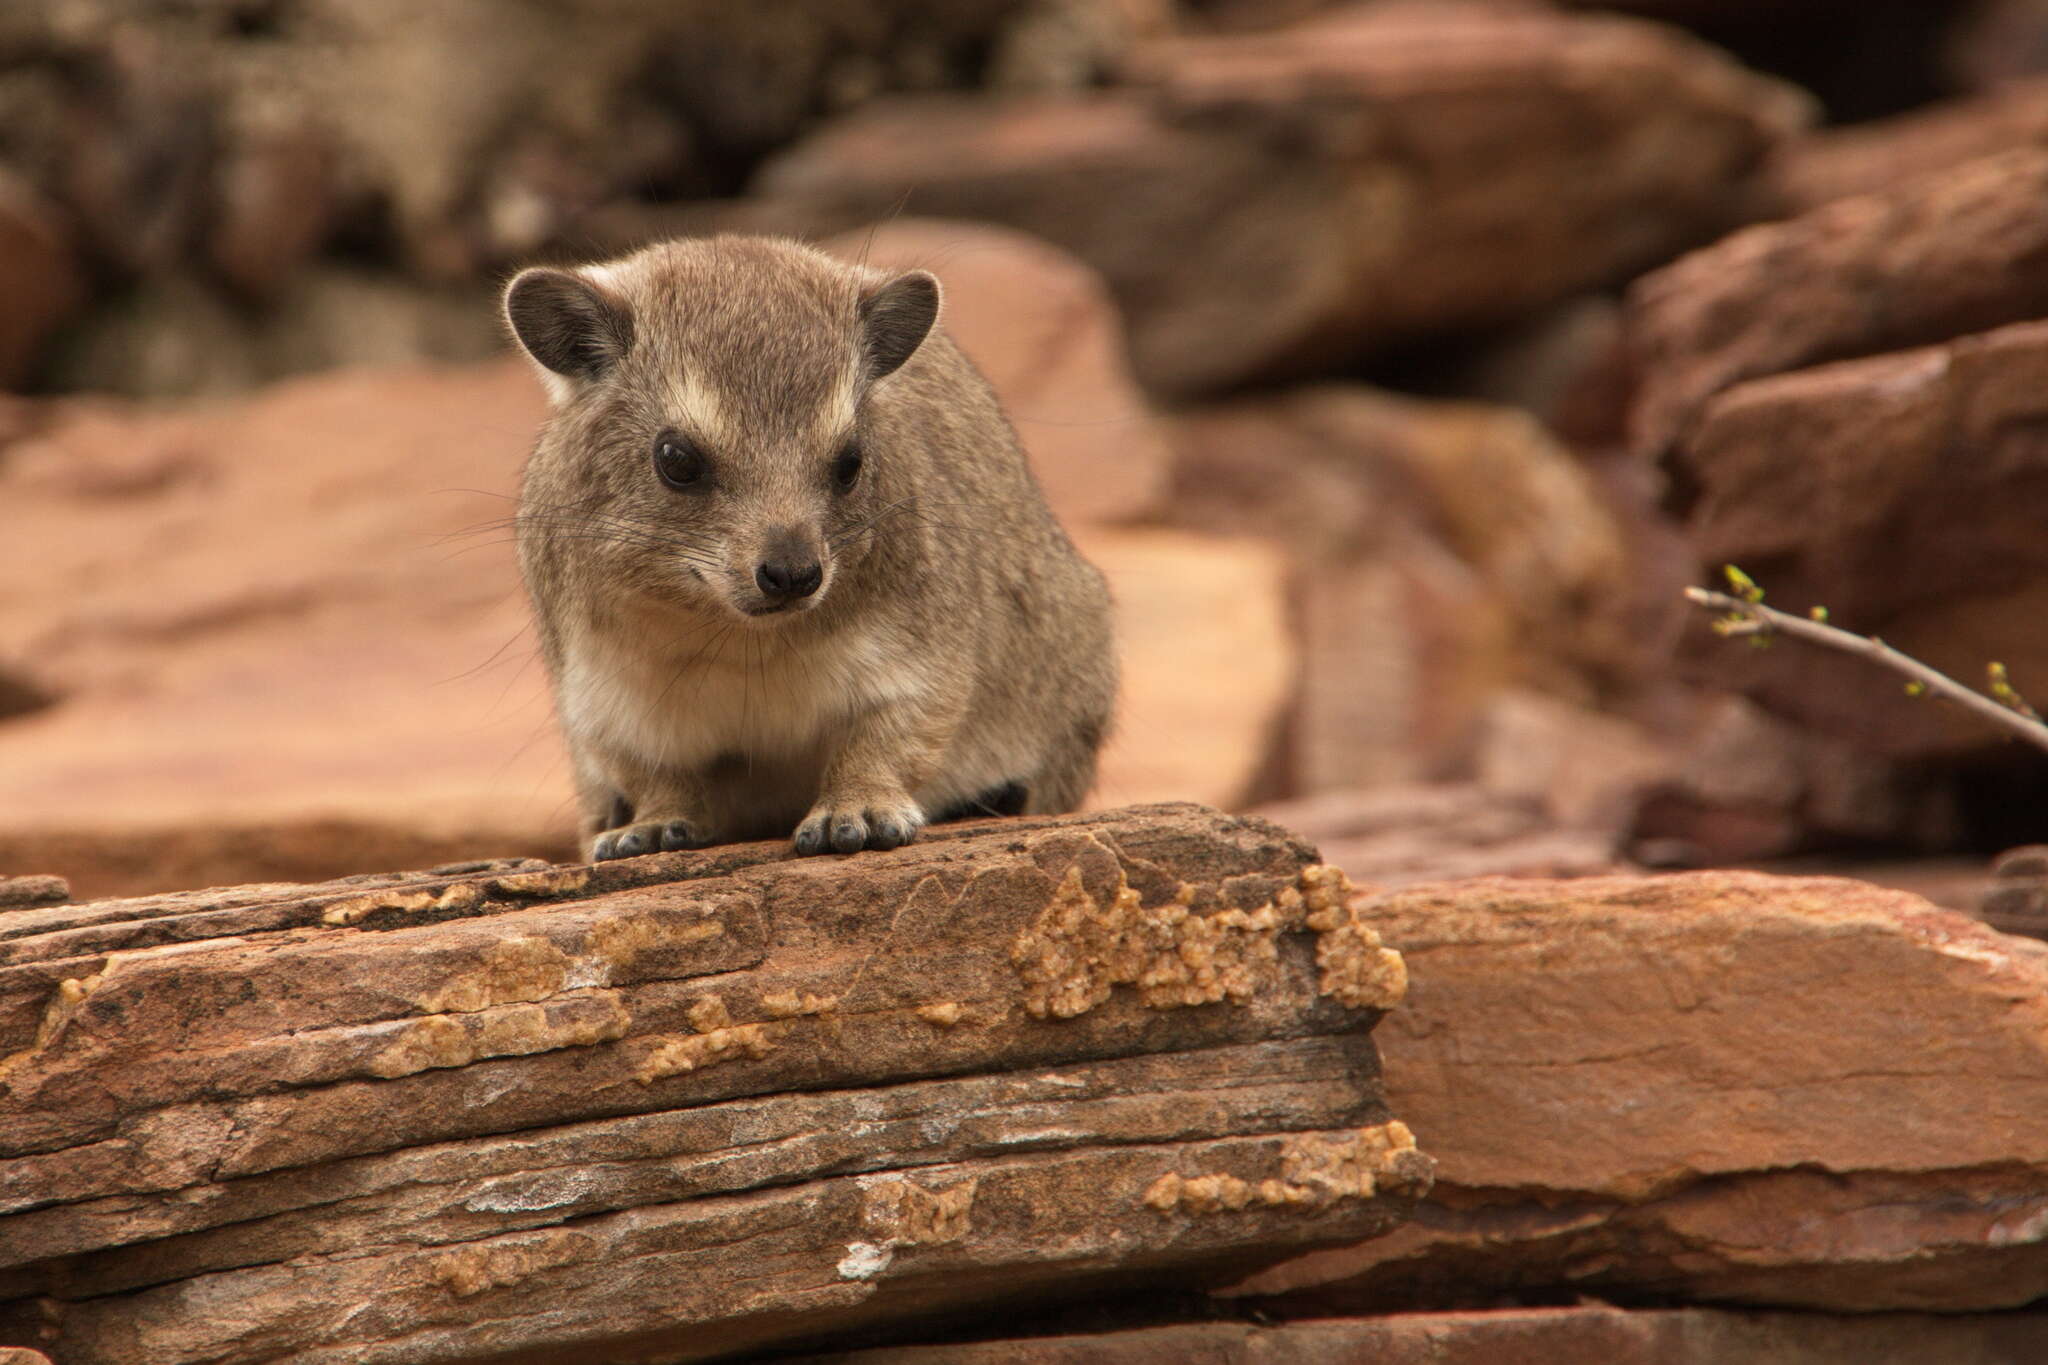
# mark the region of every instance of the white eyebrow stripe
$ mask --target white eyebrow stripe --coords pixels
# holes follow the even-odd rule
[[[835,439],[852,428],[856,416],[854,372],[850,369],[840,375],[832,391],[821,406],[812,434],[817,440]]]
[[[671,376],[669,383],[669,402],[671,411],[689,427],[690,434],[717,446],[729,445],[744,439],[718,392],[687,373]]]

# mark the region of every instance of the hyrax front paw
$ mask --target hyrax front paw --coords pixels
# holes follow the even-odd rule
[[[866,849],[883,850],[896,848],[913,840],[927,819],[916,802],[900,798],[893,800],[839,803],[822,800],[797,828],[793,839],[796,854],[808,856],[830,852],[851,853]]]
[[[648,853],[699,848],[711,842],[711,837],[692,821],[680,819],[639,822],[605,831],[596,838],[591,853],[591,862],[639,856]]]

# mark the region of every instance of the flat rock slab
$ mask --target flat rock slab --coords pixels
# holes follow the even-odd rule
[[[1941,174],[1909,179],[1892,190],[1835,200],[1794,219],[1745,229],[1638,279],[1628,291],[1627,325],[1640,381],[1630,421],[1631,445],[1643,458],[1663,458],[1688,438],[1712,397],[1740,382],[1826,362],[1924,345],[2041,316],[2048,306],[2048,223],[2037,209],[2048,188],[2048,148],[2030,147],[1966,161]]]
[[[1939,102],[1899,116],[1818,130],[1783,146],[1776,159],[1771,177],[1785,207],[1801,211],[1853,195],[1892,192],[1908,181],[1943,175],[1971,160],[2048,143],[2048,81],[2025,80],[1970,98]]]
[[[1291,1293],[1321,1311],[1490,1303],[1499,1294],[1623,1295],[1846,1311],[1966,1311],[2023,1307],[2048,1294],[2048,943],[2002,934],[1909,894],[1844,879],[1715,872],[1555,881],[1483,879],[1396,890],[1358,903],[1358,913],[1408,959],[1416,986],[1380,1034],[1391,1102],[1441,1161],[1439,1184],[1414,1221],[1380,1243],[1312,1255],[1252,1278],[1243,1293]]]
[[[2032,1365],[2048,1354],[2048,1314],[1949,1316],[1891,1314],[1850,1316],[1687,1309],[1635,1311],[1603,1306],[1440,1313],[1273,1324],[1212,1323],[947,1345],[889,1347],[802,1359],[789,1365],[1189,1365],[1503,1365],[1799,1365]]]
[[[0,927],[0,1339],[45,1351],[60,1365],[198,1361],[439,1362],[527,1359],[690,1360],[932,1312],[1128,1286],[1219,1282],[1307,1246],[1369,1238],[1394,1227],[1430,1183],[1431,1164],[1381,1102],[1369,1027],[1406,989],[1402,962],[1353,919],[1349,883],[1280,827],[1187,805],[943,828],[902,851],[797,862],[770,843],[572,868],[505,862],[312,886],[267,886],[11,911]]]

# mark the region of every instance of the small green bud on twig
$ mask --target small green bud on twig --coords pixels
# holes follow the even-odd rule
[[[1736,596],[1751,604],[1762,603],[1765,591],[1739,567],[1732,564],[1727,564],[1723,566],[1724,574],[1733,589]]]
[[[1987,666],[1989,696],[1965,686],[1928,665],[1885,644],[1881,638],[1860,636],[1829,624],[1827,609],[1816,606],[1804,617],[1762,605],[1763,589],[1734,565],[1722,568],[1735,595],[1694,587],[1683,590],[1686,598],[1698,606],[1725,614],[1713,619],[1712,628],[1721,635],[1748,638],[1755,648],[1782,634],[1856,655],[1907,676],[1904,692],[1912,698],[1932,697],[1951,702],[2048,751],[2048,725],[2011,684],[2005,665],[1996,661]]]
[[[1988,689],[1993,697],[2012,710],[2027,717],[2038,719],[2038,714],[2022,695],[2011,685],[2006,667],[2002,662],[1994,661],[1987,665]]]

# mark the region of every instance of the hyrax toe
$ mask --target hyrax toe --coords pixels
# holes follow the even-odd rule
[[[915,811],[869,811],[867,819],[868,831],[867,848],[884,850],[899,847],[914,840],[924,821]]]
[[[924,823],[923,815],[914,807],[816,810],[801,823],[793,838],[794,851],[801,856],[812,856],[829,852],[848,854],[864,850],[885,850],[899,847],[912,841]]]
[[[690,820],[674,820],[641,822],[599,834],[593,845],[591,858],[594,862],[641,856],[649,853],[701,848],[711,841]]]
[[[675,851],[702,848],[710,842],[708,835],[688,820],[676,819],[667,822],[660,826],[659,846],[662,851]]]

